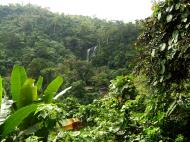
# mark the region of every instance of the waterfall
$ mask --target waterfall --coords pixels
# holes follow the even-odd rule
[[[95,56],[96,55],[96,51],[97,47],[96,45],[93,49],[94,49],[92,55]]]
[[[89,61],[89,60],[91,48],[87,49],[87,56],[86,59],[88,63]]]
[[[96,51],[97,47],[98,46],[93,46],[95,47],[90,47],[92,48],[87,49],[87,53],[86,60],[88,63],[90,60],[90,56],[92,56],[90,55],[95,56]],[[91,52],[92,52],[92,53],[91,54]]]

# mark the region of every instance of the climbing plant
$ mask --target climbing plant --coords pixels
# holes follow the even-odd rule
[[[160,85],[166,89],[174,83],[180,83],[181,81],[189,78],[190,64],[190,45],[189,47],[190,40],[190,36],[189,32],[190,28],[190,8],[189,1],[185,0],[167,0],[157,3],[154,7],[154,11],[152,17],[146,19],[143,23],[145,27],[145,32],[140,37],[140,43],[143,48],[143,52],[141,57],[145,59],[143,64],[147,67],[143,69],[147,72],[146,73],[150,78],[152,85]]]

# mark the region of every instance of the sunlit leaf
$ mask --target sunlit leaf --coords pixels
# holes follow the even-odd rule
[[[177,43],[179,35],[179,31],[177,30],[175,30],[172,34],[172,36],[174,43]]]
[[[43,78],[44,77],[40,76],[39,77],[36,84],[38,91],[40,91],[42,87],[43,82]]]
[[[36,80],[31,79],[27,79],[21,88],[20,92],[20,96],[18,104],[19,104],[19,108],[20,107],[30,104],[34,101],[37,100],[37,86],[34,86],[34,81]]]
[[[20,97],[20,90],[22,86],[27,78],[27,76],[24,68],[20,66],[15,65],[12,72],[11,77],[11,93],[13,101],[15,101],[18,108],[18,105]]]
[[[189,28],[190,23],[189,23],[188,24],[187,23],[185,27],[186,29]]]
[[[173,10],[174,6],[173,5],[171,6],[166,8],[166,12],[171,12]]]
[[[160,78],[160,82],[163,82],[164,78],[164,76],[161,76]]]
[[[155,49],[153,49],[151,53],[151,57],[155,57]]]
[[[158,14],[158,20],[160,20],[162,15],[160,11]]]
[[[179,3],[175,5],[175,9],[178,10],[179,10],[180,6],[180,3]]]
[[[187,18],[183,18],[182,21],[182,22],[186,23],[188,19]]]
[[[166,116],[169,116],[175,109],[177,105],[176,101],[174,101],[170,106],[167,111],[166,114]]]
[[[164,51],[166,48],[166,43],[164,43],[160,45],[160,51]]]
[[[56,100],[59,98],[72,88],[72,86],[71,86],[67,88],[62,91],[56,95],[53,99]]]
[[[168,24],[170,21],[171,23],[173,16],[173,15],[169,14],[171,15],[168,15],[166,19]]]
[[[51,82],[48,86],[44,92],[43,100],[47,103],[51,103],[53,99],[54,96],[62,84],[63,82],[63,78],[60,76],[59,76]]]

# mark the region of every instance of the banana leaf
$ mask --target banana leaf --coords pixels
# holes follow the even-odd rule
[[[37,108],[39,104],[33,104],[23,107],[22,108],[17,110],[17,111],[7,118],[2,126],[1,131],[2,132],[1,136],[4,137],[5,137],[16,129],[16,127],[18,127],[25,119],[26,118],[32,113],[35,112],[35,111]]]
[[[44,94],[43,99],[45,103],[51,103],[53,100],[53,98],[56,93],[62,84],[63,82],[63,78],[60,76],[59,76],[51,82],[48,86],[44,92]]]
[[[19,106],[20,98],[20,90],[22,86],[27,78],[27,76],[24,68],[20,66],[16,65],[15,65],[11,74],[11,93],[13,101],[15,102],[17,107]]]

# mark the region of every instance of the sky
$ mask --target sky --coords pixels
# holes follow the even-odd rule
[[[0,0],[0,4],[18,3],[23,4],[32,3],[30,4],[40,5],[38,6],[49,8],[50,11],[55,12],[62,13],[70,15],[80,15],[97,17],[102,19],[113,20],[121,20],[127,22],[131,21],[135,21],[137,19],[143,19],[151,15],[152,11],[151,10],[151,0]]]

